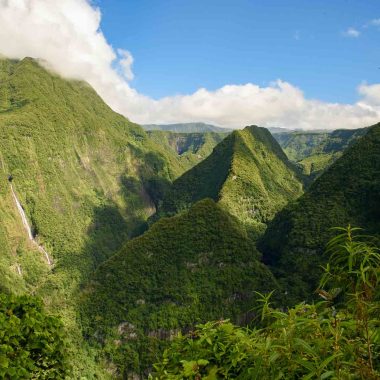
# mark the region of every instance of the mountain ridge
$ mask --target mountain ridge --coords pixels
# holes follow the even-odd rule
[[[191,122],[189,123],[163,124],[151,124],[141,125],[144,129],[149,131],[156,130],[168,131],[182,133],[201,133],[208,132],[225,133],[229,133],[234,129],[220,127],[213,125],[201,122]]]
[[[76,378],[83,376],[93,379],[94,373],[105,375],[102,364],[96,362],[82,335],[81,327],[76,318],[79,289],[89,278],[98,265],[116,252],[145,225],[147,218],[156,211],[148,183],[157,180],[170,182],[184,171],[177,154],[157,145],[140,126],[131,122],[123,116],[112,111],[89,84],[80,81],[67,80],[45,69],[34,59],[26,58],[22,60],[0,59],[0,275],[2,279],[0,286],[2,292],[20,294],[27,292],[43,297],[48,313],[61,316],[73,354],[72,362]],[[20,204],[37,240],[49,253],[54,263],[50,268],[36,246],[30,241],[15,204],[8,179],[10,175]]]
[[[289,159],[297,163],[303,170],[304,174],[310,176],[314,179],[330,166],[337,159],[342,155],[342,153],[358,139],[366,133],[366,128],[361,128],[357,129],[338,129],[331,131],[299,131],[276,133],[273,134],[287,155]]]
[[[365,135],[358,139],[319,177],[313,182],[308,190],[297,200],[291,203],[276,215],[261,240],[259,246],[266,263],[270,264],[277,275],[289,289],[293,289],[296,300],[311,294],[315,289],[320,271],[320,266],[325,264],[326,257],[322,256],[324,242],[328,241],[333,234],[332,227],[351,225],[364,228],[367,233],[378,234],[380,226],[380,123],[368,128]]]
[[[260,255],[238,221],[210,199],[203,199],[192,206],[188,211],[169,218],[162,218],[144,234],[128,242],[119,253],[113,256],[99,267],[84,292],[82,299],[83,321],[88,335],[102,338],[96,340],[105,347],[118,362],[119,368],[124,368],[123,377],[129,372],[140,373],[152,363],[149,346],[158,347],[160,351],[168,344],[168,340],[182,330],[189,331],[195,324],[204,322],[210,319],[222,319],[229,318],[244,325],[253,317],[252,309],[256,304],[254,291],[268,291],[278,287],[270,272],[260,261]],[[126,360],[119,352],[127,349],[134,361]]]
[[[192,203],[204,198],[210,198],[217,201],[239,219],[259,232],[265,227],[266,222],[274,216],[274,212],[286,204],[289,199],[293,199],[301,194],[302,188],[301,176],[295,166],[289,161],[279,145],[267,129],[254,126],[240,130],[236,130],[215,147],[212,154],[199,164],[174,181],[158,210],[158,215],[171,215],[189,207]],[[269,183],[274,170],[278,175],[272,184]],[[282,189],[276,199],[276,189]]]

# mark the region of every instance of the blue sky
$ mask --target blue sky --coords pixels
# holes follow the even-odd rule
[[[141,93],[154,98],[191,93],[202,87],[214,90],[226,84],[254,83],[266,87],[272,80],[283,79],[302,89],[306,97],[331,102],[353,103],[358,99],[356,88],[361,82],[376,83],[380,78],[380,25],[367,25],[370,20],[380,18],[380,2],[373,0],[351,1],[347,0],[321,1],[293,1],[197,0],[186,1],[178,0],[98,0],[94,2],[102,12],[101,29],[112,47],[128,49],[134,57],[133,70],[135,77],[131,84]],[[357,37],[344,34],[350,27],[361,33]]]
[[[65,78],[87,81],[111,108],[139,124],[192,122],[201,121],[225,127],[240,128],[254,124],[266,127],[279,127],[305,129],[358,128],[380,122],[380,0],[310,0],[306,1],[264,0],[63,0],[56,1],[34,0],[0,1],[0,55],[18,59],[29,56],[41,59],[49,68]]]

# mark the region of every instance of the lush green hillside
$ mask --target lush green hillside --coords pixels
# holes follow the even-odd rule
[[[227,136],[227,133],[206,132],[202,133],[182,133],[156,130],[147,132],[151,139],[158,145],[170,151],[169,155],[176,154],[179,156],[179,162],[184,172],[188,170],[210,155],[214,147]]]
[[[143,125],[143,129],[150,131],[156,130],[167,131],[182,133],[199,133],[210,132],[223,133],[227,133],[233,130],[229,128],[223,128],[208,124],[199,122],[197,123],[189,123],[167,124],[153,124]]]
[[[92,282],[85,291],[83,297],[85,323],[89,326],[89,335],[98,337],[99,344],[103,342],[120,368],[125,367],[125,371],[136,371],[152,363],[153,357],[149,357],[154,351],[158,338],[167,338],[179,329],[188,328],[199,322],[227,317],[244,324],[250,317],[249,313],[255,302],[255,291],[267,291],[276,288],[276,284],[270,272],[260,261],[260,257],[254,246],[236,219],[228,214],[211,200],[206,199],[197,203],[187,212],[171,218],[163,218],[152,226],[145,234],[128,242],[122,250],[99,267]],[[128,354],[136,360],[128,358]]]
[[[294,307],[280,310],[274,309],[271,303],[270,295],[262,295],[261,306],[257,310],[257,315],[253,329],[235,327],[228,321],[211,322],[200,326],[188,334],[177,336],[156,366],[152,378],[157,380],[196,379],[286,379],[290,380],[303,379],[366,379],[376,380],[380,378],[380,364],[379,303],[373,290],[380,284],[378,273],[380,269],[380,249],[374,245],[371,238],[357,236],[360,231],[348,228],[339,230],[340,234],[334,237],[328,244],[329,266],[321,280],[319,292],[324,301],[308,305],[303,302]]]
[[[322,254],[324,244],[332,234],[331,227],[350,224],[360,226],[370,232],[378,234],[380,230],[380,123],[368,129],[365,135],[344,152],[340,158],[312,184],[310,188],[303,196],[280,212],[269,226],[259,248],[263,251],[265,261],[273,267],[278,277],[282,278],[289,292],[294,292],[297,297],[307,297],[315,287],[320,273],[320,265],[326,263],[326,258]]]
[[[324,132],[320,131],[312,132],[285,132],[273,134],[287,155],[289,159],[295,161],[302,167],[304,174],[309,175],[314,179],[318,176],[338,158],[339,158],[345,149],[346,149],[359,138],[366,133],[366,128],[351,130],[337,130],[330,132]]]
[[[63,314],[65,326],[73,330],[72,336],[80,337],[75,320],[75,302],[79,286],[99,264],[120,248],[128,238],[135,235],[155,209],[153,201],[155,188],[150,185],[154,180],[164,182],[175,178],[184,171],[177,154],[154,143],[142,128],[111,110],[89,85],[82,82],[65,80],[41,67],[35,60],[28,58],[21,61],[0,60],[0,287],[2,291],[19,293],[27,291],[37,293],[42,296],[49,310]],[[16,207],[7,178],[9,174],[13,174],[13,187],[25,211],[37,240],[47,249],[54,261],[54,268],[49,268],[42,255],[29,240]],[[84,359],[78,365],[89,368]]]
[[[290,160],[295,161],[299,161],[303,159],[312,155],[316,154],[316,150],[328,139],[329,132],[312,132],[294,131],[292,132],[287,132],[273,133],[273,135],[279,143]]]
[[[174,214],[185,209],[198,200],[209,197],[217,201],[231,213],[259,234],[265,227],[266,223],[290,200],[297,198],[302,192],[302,186],[298,172],[293,164],[288,161],[280,146],[266,129],[252,126],[242,130],[234,131],[215,147],[213,152],[210,156],[176,180],[164,199],[163,203],[159,210],[159,215]]]
[[[189,132],[146,131],[110,109],[90,86],[82,82],[65,80],[43,68],[37,61],[27,58],[21,61],[0,60],[0,294],[0,317],[7,331],[0,335],[0,374],[24,376],[26,372],[42,378],[55,371],[73,378],[100,379],[143,376],[172,337],[180,331],[190,332],[196,323],[226,318],[243,325],[257,317],[257,291],[267,292],[277,288],[277,298],[287,304],[310,297],[327,257],[322,255],[324,242],[333,234],[331,227],[348,224],[359,225],[375,235],[380,232],[380,124],[366,130],[348,131],[339,130],[329,134],[294,134],[281,141],[290,156],[301,165],[306,173],[314,175],[330,165],[303,196],[302,176],[295,164],[290,161],[268,130],[254,126],[228,133],[214,133],[219,128],[199,123],[177,126]],[[269,223],[269,227],[259,242],[264,262],[270,266],[282,286],[264,264],[252,238],[261,236]],[[303,310],[301,305],[280,320],[291,325],[292,317]],[[265,330],[254,337],[260,346],[269,344]],[[142,235],[147,220],[157,209],[156,222]],[[22,220],[23,209],[35,240],[29,238]],[[52,258],[54,264],[49,266],[38,244],[42,245]],[[44,309],[36,299],[12,294],[35,294],[43,299]],[[301,338],[313,343],[321,336],[308,333]],[[183,370],[183,362],[175,362],[172,371]],[[40,345],[35,342],[36,334],[46,336]],[[313,318],[318,310],[310,308],[306,318]],[[8,365],[16,355],[21,364]],[[271,310],[271,320],[281,312]],[[281,356],[284,363],[291,363],[289,357]],[[359,335],[358,349],[364,349]],[[192,353],[186,352],[185,360],[190,360]],[[235,335],[243,337],[241,329]],[[324,319],[330,310],[321,314]],[[61,323],[53,315],[61,317]]]

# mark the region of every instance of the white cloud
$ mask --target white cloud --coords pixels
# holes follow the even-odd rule
[[[369,25],[378,26],[380,26],[380,18],[376,18],[378,19],[372,19],[369,23]]]
[[[359,92],[362,96],[363,98],[362,102],[368,106],[376,107],[380,107],[380,84],[366,85],[368,84],[362,84],[359,88]]]
[[[287,82],[278,80],[265,87],[250,83],[243,85],[226,85],[214,91],[200,89],[189,95],[170,96],[157,100],[152,99],[137,92],[128,81],[133,78],[132,66],[133,60],[131,53],[123,49],[114,50],[106,40],[100,29],[101,12],[86,0],[0,0],[0,53],[12,58],[37,57],[46,60],[52,68],[65,77],[83,79],[90,83],[109,105],[115,110],[140,123],[203,121],[223,126],[242,127],[249,124],[256,124],[264,126],[280,126],[292,128],[349,128],[360,127],[377,122],[380,118],[380,85],[363,85],[359,87],[360,101],[354,104],[327,103],[306,98],[300,89]]]
[[[350,27],[344,32],[343,33],[344,36],[354,38],[358,38],[360,36],[361,32],[358,30],[352,27]]]
[[[134,61],[132,54],[128,51],[122,49],[118,49],[117,51],[120,58],[119,59],[118,63],[122,70],[122,74],[127,80],[131,80],[135,77],[132,71],[132,65]]]

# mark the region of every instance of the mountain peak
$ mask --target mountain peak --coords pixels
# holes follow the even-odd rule
[[[216,146],[210,156],[176,180],[167,194],[159,211],[159,215],[173,214],[187,208],[196,201],[208,197],[213,199],[225,207],[232,214],[258,232],[262,231],[268,221],[272,219],[276,211],[280,209],[291,199],[298,197],[302,192],[302,185],[297,170],[287,159],[281,148],[267,129],[254,126],[250,126],[241,130],[237,130],[232,133]]]
[[[322,265],[326,264],[327,256],[323,255],[324,245],[334,234],[333,227],[350,225],[363,227],[370,233],[378,233],[380,225],[380,122],[364,131],[364,135],[356,139],[333,164],[314,181],[306,193],[295,202],[291,203],[280,212],[276,216],[268,228],[260,244],[266,262],[273,266],[281,277],[286,277],[288,282],[293,285],[293,291],[299,299],[303,299],[312,293],[317,285]]]

